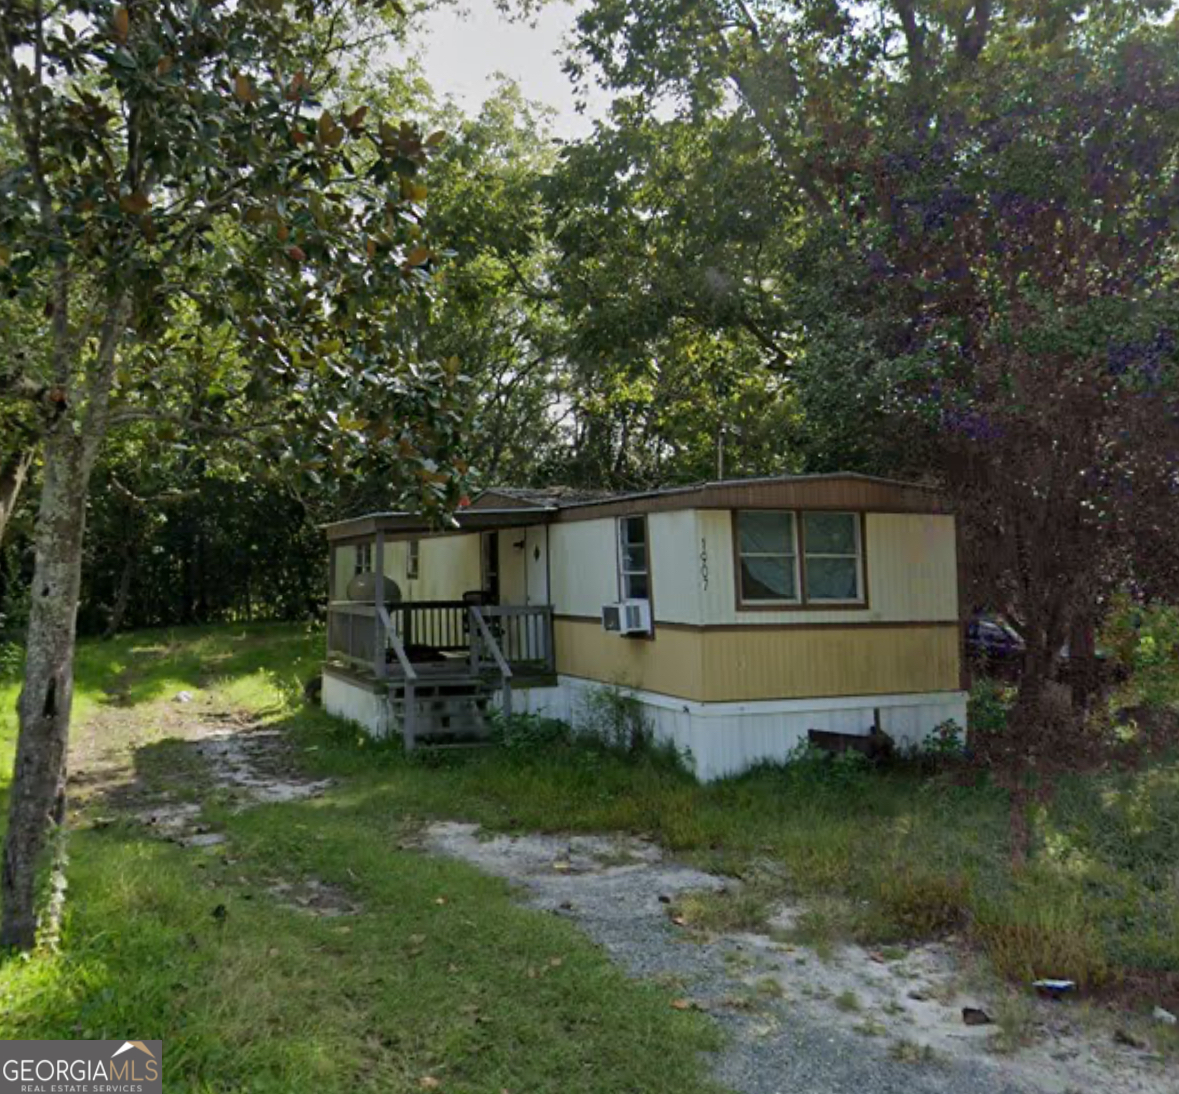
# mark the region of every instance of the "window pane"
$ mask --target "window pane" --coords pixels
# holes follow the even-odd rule
[[[628,517],[623,520],[622,524],[624,544],[643,544],[645,540],[645,520],[641,517]]]
[[[625,575],[623,581],[625,595],[626,599],[647,599],[649,595],[649,585],[647,573]]]
[[[789,554],[794,552],[793,517],[791,513],[767,511],[743,511],[738,513],[739,546],[741,553]]]
[[[812,558],[808,556],[806,563],[807,596],[809,600],[855,600],[859,598],[856,560],[852,558]]]
[[[644,544],[624,544],[623,551],[623,571],[645,571],[647,567],[646,548]]]
[[[854,514],[840,513],[806,513],[804,517],[804,543],[807,554],[856,554],[855,522],[856,518]]]
[[[794,559],[786,557],[756,557],[741,559],[741,594],[743,600],[792,600],[796,598]]]

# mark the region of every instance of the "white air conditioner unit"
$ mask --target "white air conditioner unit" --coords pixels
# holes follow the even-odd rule
[[[623,635],[634,634],[649,634],[651,630],[651,615],[649,599],[631,599],[605,605],[602,609],[602,624],[606,631]]]

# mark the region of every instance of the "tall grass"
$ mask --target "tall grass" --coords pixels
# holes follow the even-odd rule
[[[309,760],[322,773],[352,772],[419,816],[464,816],[499,831],[623,831],[647,835],[704,868],[736,876],[744,885],[725,894],[694,898],[684,909],[695,926],[748,926],[785,898],[817,908],[809,935],[884,942],[954,933],[977,944],[1001,973],[1023,983],[1042,976],[1071,978],[1088,987],[1114,986],[1121,977],[1179,973],[1179,761],[1163,760],[1137,771],[1062,779],[1055,797],[1033,816],[1033,856],[1024,870],[1011,865],[1008,794],[981,774],[954,766],[932,774],[928,766],[900,764],[878,771],[854,761],[824,762],[808,757],[787,766],[768,766],[706,786],[656,756],[589,747],[576,738],[549,731],[520,746],[453,758],[426,769],[392,749],[373,749],[325,719],[301,720],[298,732],[317,745]],[[991,717],[1001,716],[1002,693],[986,692]]]

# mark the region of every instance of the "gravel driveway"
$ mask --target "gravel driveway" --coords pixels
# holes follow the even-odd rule
[[[734,882],[667,860],[657,846],[634,838],[531,836],[487,838],[474,824],[438,823],[426,830],[427,849],[460,859],[521,886],[523,899],[532,907],[570,918],[634,977],[660,979],[682,997],[678,1005],[699,1006],[726,1030],[726,1045],[712,1061],[715,1076],[740,1094],[988,1094],[1093,1091],[1111,1094],[1178,1092],[1179,1084],[1163,1075],[1161,1064],[1106,1045],[1097,1046],[1059,1030],[1016,1056],[995,1056],[987,1046],[995,1028],[963,1026],[960,1007],[986,1001],[940,997],[909,987],[929,985],[950,959],[934,947],[916,948],[893,968],[860,947],[848,947],[828,963],[763,936],[740,934],[700,937],[671,922],[668,905],[684,892],[721,888]],[[859,988],[854,1008],[839,986],[852,983]]]

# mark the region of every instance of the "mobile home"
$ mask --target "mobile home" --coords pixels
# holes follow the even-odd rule
[[[439,532],[407,513],[379,513],[329,525],[331,587],[325,706],[378,734],[401,733],[408,747],[427,742],[460,743],[483,734],[490,705],[550,714],[577,724],[590,691],[618,687],[638,701],[654,733],[689,752],[698,775],[707,780],[788,755],[812,728],[864,735],[878,727],[903,745],[919,745],[936,726],[951,720],[965,728],[955,520],[937,493],[925,487],[849,473],[721,481],[638,493],[593,495],[564,490],[488,490],[457,515],[457,528]]]

